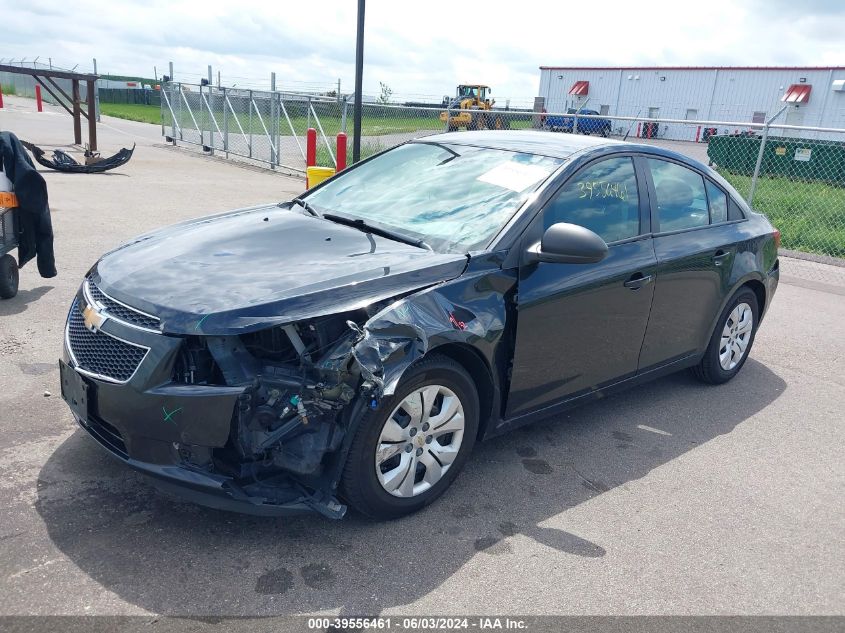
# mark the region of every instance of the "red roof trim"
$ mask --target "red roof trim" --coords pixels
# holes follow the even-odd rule
[[[789,103],[807,103],[811,92],[812,84],[792,84],[785,94],[781,97],[781,101]]]
[[[569,91],[569,95],[583,96],[588,94],[589,85],[589,81],[576,81],[573,85]]]
[[[540,70],[606,70],[610,71],[627,70],[715,70],[736,71],[759,70],[790,71],[814,71],[845,70],[845,66],[804,67],[796,66],[629,66],[625,67],[613,66],[582,66],[574,67],[552,66],[540,66]]]

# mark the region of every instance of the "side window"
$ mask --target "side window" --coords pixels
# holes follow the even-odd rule
[[[633,162],[629,156],[608,159],[587,167],[579,172],[557,193],[544,210],[544,230],[556,223],[565,222],[579,225],[594,231],[607,242],[611,242],[637,236],[639,232],[639,201],[636,177]]]
[[[728,219],[732,221],[737,220],[741,220],[745,218],[745,215],[743,211],[735,201],[731,199],[729,204],[728,215]]]
[[[728,218],[728,207],[726,194],[718,187],[709,181],[706,181],[706,187],[709,204],[711,223],[725,222]]]
[[[653,179],[656,192],[658,212],[659,228],[661,232],[697,227],[709,224],[708,206],[703,176],[683,166],[662,160],[649,158],[647,162]]]

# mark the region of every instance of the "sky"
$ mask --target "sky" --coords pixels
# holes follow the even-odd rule
[[[453,95],[457,83],[488,83],[497,101],[510,99],[514,105],[530,102],[539,89],[540,65],[845,65],[845,0],[733,0],[624,2],[566,3],[553,0],[484,0],[438,1],[368,0],[366,10],[364,94],[379,95],[380,81],[389,86],[398,101]],[[152,76],[155,66],[160,76],[172,60],[176,80],[196,82],[206,74],[209,63],[224,85],[259,88],[268,88],[270,72],[276,72],[278,90],[330,90],[340,78],[342,92],[353,91],[357,0],[321,0],[317,2],[230,0],[179,1],[79,0],[68,2],[37,0],[0,0],[0,58],[52,60],[54,64],[91,72],[94,57],[100,73]]]

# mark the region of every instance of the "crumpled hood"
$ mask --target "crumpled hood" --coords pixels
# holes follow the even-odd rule
[[[178,334],[236,334],[316,316],[350,310],[460,276],[468,260],[462,254],[439,254],[274,205],[241,210],[171,226],[140,237],[103,256],[92,272],[93,279],[103,291],[120,301],[161,318],[164,332]]]

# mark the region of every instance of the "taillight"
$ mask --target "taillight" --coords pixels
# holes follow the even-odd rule
[[[780,230],[776,229],[775,228],[773,235],[776,248],[779,249],[781,244],[781,234]]]

